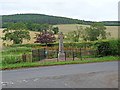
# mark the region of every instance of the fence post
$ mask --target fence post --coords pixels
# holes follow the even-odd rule
[[[34,61],[33,58],[33,49],[32,52],[32,63]]]
[[[40,49],[37,49],[38,54],[37,55],[37,62],[39,60],[40,62],[41,58],[41,54]]]
[[[44,47],[44,59],[46,59],[47,53],[46,54],[46,49]]]
[[[26,62],[26,56],[25,52],[22,56],[23,63],[24,62]]]
[[[64,52],[65,54],[65,62],[66,60],[66,52]]]
[[[82,51],[80,47],[80,58],[82,61]]]
[[[73,62],[74,60],[74,50],[73,52]]]
[[[59,61],[58,58],[58,52],[59,52],[57,48],[57,63]]]

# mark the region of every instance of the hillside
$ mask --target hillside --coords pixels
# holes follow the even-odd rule
[[[2,17],[3,23],[8,22],[29,22],[43,24],[43,23],[54,24],[69,24],[82,23],[82,20],[75,19],[63,17],[52,16],[48,15],[40,14],[16,14],[14,15],[3,15]]]
[[[28,22],[35,23],[44,24],[44,23],[56,25],[54,24],[78,24],[89,25],[93,22],[91,21],[87,21],[75,19],[63,17],[54,16],[41,14],[15,14],[13,15],[3,15],[2,18],[3,26],[4,28],[4,24],[8,22],[14,22],[12,23],[21,22],[26,22],[24,23]],[[103,21],[104,24],[108,26],[118,26],[118,22],[116,21]]]

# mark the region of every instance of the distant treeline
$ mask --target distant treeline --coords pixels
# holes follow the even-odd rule
[[[48,30],[53,31],[55,35],[56,34],[59,32],[59,28],[56,26],[48,24],[44,24],[30,23],[19,22],[15,23],[9,22],[10,23],[5,23],[4,26],[5,27],[10,30],[17,30],[21,29],[33,31],[42,32]]]
[[[118,21],[104,21],[101,23],[104,23],[104,25],[109,26],[120,26],[120,22]]]
[[[3,28],[6,27],[6,23],[10,23],[8,22],[13,23],[21,22],[25,23],[29,23],[44,24],[53,24],[51,25],[60,24],[80,24],[89,25],[94,22],[90,21],[87,21],[75,19],[63,17],[53,16],[41,14],[16,14],[14,15],[3,15],[2,18],[2,24],[3,22],[2,26]],[[116,21],[104,21],[104,23],[103,21],[104,25],[113,26],[118,26],[118,22]]]

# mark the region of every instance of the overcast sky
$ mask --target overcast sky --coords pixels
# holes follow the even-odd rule
[[[100,21],[113,21],[118,20],[118,1],[120,0],[0,0],[0,15],[18,14],[23,13],[33,13],[44,14],[58,16],[68,17],[83,20]]]

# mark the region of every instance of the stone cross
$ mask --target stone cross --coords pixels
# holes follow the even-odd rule
[[[59,41],[59,52],[63,53],[64,52],[63,39],[64,37],[62,32],[60,32],[58,37]]]
[[[64,60],[65,58],[64,48],[63,41],[64,37],[62,32],[60,32],[58,37],[59,41],[59,48],[58,59],[60,60]]]

